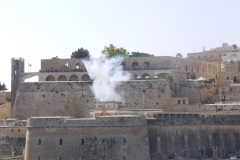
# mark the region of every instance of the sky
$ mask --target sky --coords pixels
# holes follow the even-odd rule
[[[40,59],[49,59],[57,55],[60,58],[70,58],[71,53],[81,47],[88,49],[93,57],[100,57],[101,53],[105,46],[112,44],[117,47],[122,47],[126,49],[130,52],[143,52],[160,56],[174,56],[180,52],[185,58],[187,53],[196,52],[201,52],[203,45],[206,50],[220,46],[224,43],[240,45],[239,41],[240,35],[240,12],[239,8],[240,4],[240,0],[203,0],[199,1],[193,0],[93,0],[43,0],[39,1],[35,0],[0,0],[0,82],[5,83],[10,90],[11,86],[11,57],[21,57],[25,59],[25,71],[34,72],[40,70]],[[37,78],[33,78],[29,81],[37,81]],[[33,67],[28,67],[29,62]]]

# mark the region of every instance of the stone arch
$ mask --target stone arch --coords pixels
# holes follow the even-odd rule
[[[172,80],[173,79],[172,75],[168,73],[161,73],[156,75],[158,76],[158,77],[162,79],[169,79],[170,75]]]
[[[69,81],[79,81],[79,77],[76,75],[71,75],[69,79]]]
[[[144,73],[140,76],[143,78],[147,78],[146,77],[150,78],[150,75],[148,73]]]
[[[5,143],[6,144],[1,144],[0,147],[0,155],[5,156],[12,156],[13,149],[11,145],[10,147],[10,145]]]
[[[150,62],[149,61],[145,61],[143,64],[143,68],[150,68]]]
[[[55,77],[51,75],[49,75],[48,77],[47,75],[46,81],[55,81]]]
[[[138,62],[133,62],[132,64],[132,68],[138,68]]]
[[[136,74],[132,74],[132,75],[131,79],[135,79],[139,76]]]
[[[67,77],[64,75],[60,75],[57,80],[58,81],[67,81]]]
[[[80,63],[78,63],[75,65],[75,69],[79,70],[80,68]]]
[[[89,76],[89,75],[86,74],[81,77],[81,81],[90,81],[91,80]]]
[[[66,63],[68,67],[68,63],[66,61],[62,61],[60,67],[61,70],[66,70],[65,64],[66,66]]]

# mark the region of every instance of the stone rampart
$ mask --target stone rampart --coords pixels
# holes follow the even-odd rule
[[[93,94],[91,90],[90,91],[91,82],[40,82],[38,83],[20,83],[18,89],[14,106],[12,116],[19,119],[26,119],[30,117],[41,116],[70,116],[78,118],[86,117],[87,119],[89,116],[90,110],[94,108],[96,101]],[[171,92],[169,86],[168,80],[148,80],[146,81],[128,81],[121,84],[117,86],[116,90],[123,98],[123,103],[126,108],[154,108],[163,109],[167,110],[172,102],[171,97]]]

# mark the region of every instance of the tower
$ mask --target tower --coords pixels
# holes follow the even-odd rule
[[[24,73],[24,59],[22,58],[12,58],[11,61],[11,108],[13,108],[15,100],[16,94],[16,92],[18,88],[19,83],[24,81],[21,78],[21,74]]]

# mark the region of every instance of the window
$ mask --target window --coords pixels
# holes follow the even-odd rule
[[[101,160],[105,160],[105,156],[103,156],[102,155]]]
[[[125,155],[122,159],[122,160],[126,160],[126,159]]]
[[[41,145],[41,139],[38,139],[38,145]]]
[[[183,104],[185,104],[185,100],[183,100]]]
[[[14,132],[14,129],[11,129],[11,132]]]
[[[40,160],[41,159],[39,155],[38,158],[38,160]]]
[[[61,156],[57,159],[60,160],[61,160]]]
[[[237,57],[237,55],[236,54],[232,54],[231,57]]]
[[[221,57],[221,55],[218,56]]]
[[[112,105],[113,104],[107,104],[106,107],[108,109],[113,108]]]
[[[62,139],[59,140],[59,145],[62,145]]]
[[[230,88],[230,91],[232,91],[232,88]]]
[[[80,160],[84,160],[84,156],[82,156],[81,155]]]
[[[81,139],[81,144],[84,145],[84,139]]]
[[[103,107],[103,105],[97,105],[97,108],[102,109]]]
[[[123,145],[127,144],[126,143],[126,139],[123,139]]]
[[[180,100],[178,100],[178,104],[180,104]]]
[[[105,139],[101,139],[101,143],[102,145],[105,144]]]
[[[20,129],[18,129],[18,132],[20,132]]]
[[[160,143],[160,137],[157,137],[157,142]]]

